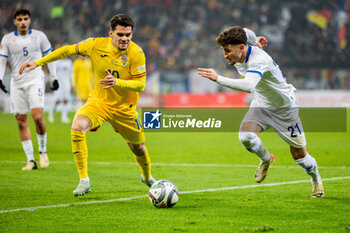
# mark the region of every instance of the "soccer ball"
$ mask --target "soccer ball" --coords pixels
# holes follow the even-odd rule
[[[171,182],[167,180],[160,180],[158,181],[152,185],[149,191],[149,198],[151,202],[155,207],[160,208],[170,208],[174,206],[177,202],[179,193],[177,188],[176,185]]]

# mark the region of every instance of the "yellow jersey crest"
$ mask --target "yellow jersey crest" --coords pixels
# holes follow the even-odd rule
[[[124,66],[126,66],[128,62],[128,56],[122,55],[120,58],[121,64]]]

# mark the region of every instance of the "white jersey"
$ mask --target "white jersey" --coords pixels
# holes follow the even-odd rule
[[[0,49],[0,57],[4,57],[8,59],[10,63],[12,69],[11,78],[11,85],[22,86],[25,84],[32,83],[38,81],[43,80],[44,74],[42,70],[41,66],[29,72],[24,71],[21,76],[19,73],[19,70],[22,64],[26,62],[32,62],[51,52],[51,45],[46,36],[43,32],[33,29],[29,29],[28,35],[22,36],[16,31],[6,34],[2,39]]]
[[[260,107],[278,110],[294,107],[298,107],[294,93],[295,89],[292,85],[287,83],[285,78],[279,67],[267,53],[263,50],[255,46],[250,46],[249,44],[245,62],[243,63],[236,63],[235,65],[240,75],[245,76],[247,72],[256,73],[260,75],[261,79],[255,87],[252,92],[254,94],[254,98],[251,104],[251,107]]]

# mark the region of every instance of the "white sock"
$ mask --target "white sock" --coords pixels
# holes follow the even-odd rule
[[[56,105],[55,103],[49,111],[49,114],[53,116],[51,117],[54,117],[54,114],[56,109]]]
[[[46,152],[47,138],[47,133],[46,133],[43,135],[37,134],[37,138],[39,147],[39,152]]]
[[[33,145],[31,140],[25,140],[27,141],[22,141],[22,146],[24,150],[25,154],[27,158],[27,161],[34,160],[32,161],[36,160],[34,158],[34,154]]]
[[[311,180],[313,184],[315,183],[319,183],[321,180],[321,178],[318,171],[318,168],[316,160],[308,153],[307,154],[304,158],[300,159],[296,159],[295,162],[301,167],[305,170],[305,172],[311,176]]]
[[[260,138],[258,137],[261,142],[261,143],[256,152],[255,152],[261,160],[261,161],[266,162],[270,161],[271,159],[270,152],[267,151],[265,147],[264,147]]]
[[[270,161],[271,157],[270,154],[263,145],[262,141],[261,140],[255,133],[247,132],[239,132],[239,139],[241,142],[249,152],[255,153],[259,157],[261,161],[266,162]]]
[[[80,178],[80,182],[84,181],[88,181],[86,182],[90,183],[89,177],[85,177],[87,178]]]
[[[62,121],[63,119],[67,119],[68,113],[68,109],[69,105],[68,107],[69,104],[68,103],[66,104],[63,103],[62,106],[62,111],[61,115],[62,113],[61,117]]]

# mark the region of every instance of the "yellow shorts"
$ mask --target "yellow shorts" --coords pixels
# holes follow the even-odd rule
[[[108,121],[112,126],[116,132],[120,133],[123,138],[129,143],[138,144],[145,142],[144,131],[139,119],[137,111],[130,116],[123,115],[115,111],[115,109],[108,106],[102,101],[97,99],[89,98],[86,104],[81,107],[77,112],[76,115],[81,114],[87,116],[91,120],[92,124],[92,131],[96,131],[105,121]]]

